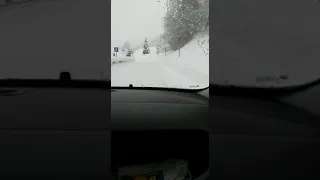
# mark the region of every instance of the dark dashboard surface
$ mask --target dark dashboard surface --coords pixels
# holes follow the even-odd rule
[[[264,173],[270,178],[273,173],[279,173],[286,177],[302,176],[306,174],[316,174],[317,170],[308,162],[320,159],[318,153],[320,149],[319,145],[319,137],[316,124],[317,117],[303,110],[282,102],[262,99],[210,96],[210,115],[209,111],[209,95],[206,90],[198,92],[188,92],[152,90],[123,89],[65,88],[44,88],[9,87],[1,89],[18,89],[20,93],[8,96],[0,95],[0,105],[1,163],[7,165],[0,170],[0,176],[10,175],[14,172],[20,172],[13,175],[26,177],[43,172],[42,177],[56,175],[56,177],[106,177],[106,170],[111,169],[110,142],[114,131],[117,141],[138,137],[137,133],[132,134],[128,133],[143,130],[153,131],[166,129],[173,131],[181,136],[185,133],[191,134],[203,129],[211,134],[203,140],[209,139],[212,177],[260,177],[259,174]],[[164,135],[155,133],[154,138],[159,138]],[[182,143],[177,149],[185,147]],[[142,140],[136,143],[143,144]]]
[[[209,100],[205,92],[201,91],[197,92],[191,92],[160,90],[119,89],[114,89],[111,93],[111,125],[112,129],[111,134],[112,152],[112,169],[115,175],[118,168],[126,165],[137,164],[146,164],[154,162],[161,162],[170,159],[183,159],[188,161],[188,167],[193,178],[202,176],[209,168],[209,134],[206,130],[209,116]]]
[[[113,130],[122,129],[138,130],[141,129],[201,129],[206,130],[209,116],[209,98],[197,93],[153,90],[115,89],[115,90],[111,92],[111,124]]]
[[[112,97],[111,101],[113,104],[118,103],[156,103],[160,104],[164,103],[181,104],[187,104],[204,105],[208,105],[208,98],[200,95],[195,92],[194,93],[186,92],[173,91],[159,90],[155,90],[123,89],[113,89],[112,92]]]
[[[290,178],[295,177],[317,177],[319,173],[313,165],[312,161],[320,157],[316,154],[320,149],[319,143],[318,118],[306,111],[284,102],[280,100],[270,98],[230,97],[226,97],[219,95],[210,94],[210,114],[209,111],[209,98],[202,92],[194,93],[163,91],[150,91],[146,90],[121,89],[112,92],[112,97],[111,122],[113,131],[117,133],[117,139],[120,139],[120,130],[125,131],[130,131],[150,129],[156,130],[163,129],[172,129],[177,133],[182,130],[204,130],[210,133],[209,138],[211,179],[234,179],[238,178],[257,179],[270,179],[276,177]],[[134,142],[135,135],[131,134],[127,139],[129,145],[129,139]]]
[[[2,168],[0,170],[0,177],[4,179],[20,177],[35,177],[47,179],[62,179],[66,178],[77,179],[84,177],[91,179],[110,179],[111,174],[110,169],[110,134],[108,124],[110,117],[110,90],[106,89],[58,88],[40,88],[18,87],[1,87],[0,100],[0,156]],[[7,93],[11,91],[19,93]]]
[[[59,130],[108,130],[107,124],[110,117],[110,90],[100,89],[52,88],[9,88],[1,88],[3,91],[4,89],[11,90],[19,90],[20,94],[12,95],[0,94],[0,120],[0,129],[3,130],[7,129],[28,130],[44,129]]]

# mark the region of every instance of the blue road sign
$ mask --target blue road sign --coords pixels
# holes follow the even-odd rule
[[[114,47],[114,52],[118,52],[118,47]]]

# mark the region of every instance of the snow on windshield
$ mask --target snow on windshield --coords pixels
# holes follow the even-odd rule
[[[111,80],[112,86],[128,87],[131,83],[134,87],[156,87],[175,88],[196,89],[209,87],[209,0],[124,0],[112,0],[111,3],[111,58]]]

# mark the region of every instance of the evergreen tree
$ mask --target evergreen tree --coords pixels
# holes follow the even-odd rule
[[[148,44],[147,37],[144,42],[143,51],[142,53],[145,55],[145,54],[149,54],[150,52],[150,50]]]

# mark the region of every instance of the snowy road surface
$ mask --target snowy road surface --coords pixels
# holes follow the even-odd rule
[[[188,88],[193,85],[198,85],[194,82],[180,73],[176,72],[175,70],[161,62],[139,62],[135,62],[131,62],[119,64],[112,66],[112,75],[111,73],[112,81],[112,86],[129,86],[130,83],[134,86],[157,87],[175,87]]]
[[[177,52],[168,53],[167,56],[155,54],[156,50],[155,47],[151,47],[151,53],[148,55],[142,55],[142,49],[137,50],[134,54],[133,60],[128,62],[115,64],[111,66],[111,80],[112,86],[128,86],[131,84],[137,87],[167,87],[178,88],[195,89],[209,87],[209,57],[205,55],[197,43],[190,43],[183,48],[184,52],[181,52],[180,59]],[[127,57],[123,57],[123,61],[125,61]],[[121,56],[116,58],[121,59]]]

